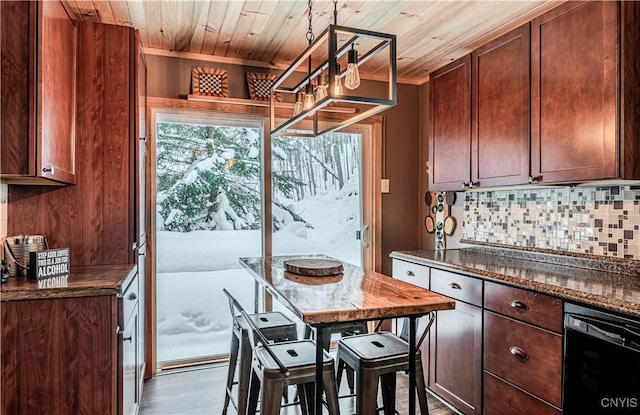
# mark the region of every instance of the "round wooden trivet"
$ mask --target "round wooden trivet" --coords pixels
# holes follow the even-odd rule
[[[321,259],[309,258],[307,259],[296,259],[284,261],[285,269],[290,272],[301,275],[308,276],[328,276],[342,273],[344,270],[342,263],[335,260]]]

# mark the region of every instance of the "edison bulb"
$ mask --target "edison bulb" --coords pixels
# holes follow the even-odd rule
[[[358,68],[358,55],[357,51],[352,43],[352,49],[348,53],[348,64],[345,77],[345,81],[344,86],[352,90],[358,88],[360,85],[360,76]]]

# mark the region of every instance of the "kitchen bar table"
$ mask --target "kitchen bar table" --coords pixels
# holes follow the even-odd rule
[[[322,255],[302,256],[283,256],[240,258],[240,263],[255,279],[256,283],[296,315],[305,323],[316,329],[316,385],[315,414],[322,414],[322,367],[320,363],[323,355],[322,347],[325,328],[337,323],[408,317],[409,325],[409,414],[415,415],[415,395],[416,318],[436,311],[453,309],[455,304],[454,300],[413,285],[403,282],[373,271],[365,271],[360,267],[347,263],[342,263],[344,270],[342,274],[320,277],[303,276],[285,271],[284,261],[289,259],[308,258],[321,258],[332,259]]]

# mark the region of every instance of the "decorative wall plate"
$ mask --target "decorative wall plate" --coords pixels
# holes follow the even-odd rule
[[[263,73],[253,73],[247,72],[246,75],[251,100],[270,101],[270,91],[271,87],[278,76],[277,74]],[[282,98],[280,93],[275,93],[275,101],[281,101]]]
[[[215,68],[195,66],[192,70],[191,85],[191,93],[194,95],[221,97],[228,97],[229,92],[227,71],[221,69]]]

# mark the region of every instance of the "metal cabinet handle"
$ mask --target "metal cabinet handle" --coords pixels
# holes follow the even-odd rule
[[[132,301],[137,299],[137,295],[135,293],[131,293],[128,297],[128,300]]]
[[[127,337],[123,338],[123,342],[126,341],[127,341],[131,342],[132,340],[132,336]]]
[[[542,180],[542,176],[529,176],[528,181],[529,184],[537,184]]]
[[[410,270],[407,270],[406,273],[406,275],[413,277],[415,276],[414,272]]]
[[[469,183],[463,182],[462,182],[460,187],[461,189],[465,189],[469,187]]]
[[[461,288],[462,287],[458,284],[454,282],[448,285],[450,288],[460,290]]]
[[[54,173],[55,175],[55,167],[53,166],[48,166],[50,167],[45,167],[42,169],[43,173],[47,173],[48,172],[53,175]]]
[[[468,186],[471,189],[477,187],[479,187],[479,182],[475,182],[471,181]]]
[[[522,362],[525,362],[529,357],[525,351],[519,347],[515,346],[513,346],[509,348],[510,353]]]
[[[510,302],[510,306],[518,311],[523,312],[528,310],[529,308],[528,306],[520,301],[516,300]]]

